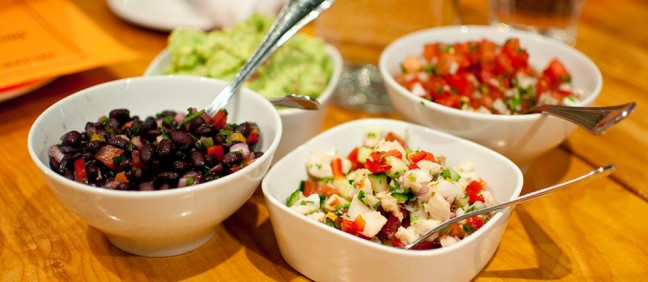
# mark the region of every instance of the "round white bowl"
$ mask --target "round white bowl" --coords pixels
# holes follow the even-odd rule
[[[286,200],[299,186],[300,180],[307,179],[306,161],[313,148],[325,152],[336,150],[342,154],[361,144],[366,128],[378,128],[406,135],[409,147],[424,149],[434,154],[447,156],[448,165],[471,163],[475,165],[475,172],[486,181],[496,201],[500,202],[515,198],[520,194],[523,183],[522,172],[514,163],[496,152],[470,141],[418,125],[401,121],[385,119],[362,119],[340,125],[324,132],[290,153],[272,167],[262,182],[262,189],[269,211],[270,217],[280,250],[285,261],[299,272],[316,281],[428,281],[432,278],[437,281],[468,281],[480,272],[495,252],[512,211],[507,208],[497,213],[481,229],[454,245],[439,249],[422,251],[406,250],[382,245],[359,238],[310,219],[291,210],[285,204]]]
[[[278,110],[283,126],[286,130],[275,153],[275,163],[289,152],[320,132],[326,110],[330,102],[331,98],[341,76],[343,65],[342,56],[336,48],[327,44],[324,48],[333,62],[334,67],[328,85],[317,99],[321,106],[319,110],[307,110],[284,108]],[[166,48],[155,58],[147,68],[144,75],[162,75],[164,68],[170,64],[171,58]],[[218,92],[213,93],[215,96]]]
[[[127,252],[144,256],[170,256],[188,252],[201,246],[213,236],[216,226],[242,206],[257,188],[270,165],[282,134],[282,125],[277,112],[268,101],[252,91],[245,89],[231,100],[227,108],[229,113],[228,121],[237,123],[248,121],[257,123],[261,132],[261,138],[255,149],[264,152],[263,156],[242,170],[222,178],[193,186],[160,191],[120,191],[96,188],[67,179],[49,168],[48,147],[60,142],[59,137],[69,130],[82,129],[87,121],[94,121],[114,108],[128,108],[132,115],[150,116],[165,110],[185,111],[189,107],[203,108],[213,99],[213,93],[225,87],[225,82],[207,78],[153,76],[130,78],[104,83],[75,93],[52,105],[39,116],[31,128],[28,139],[28,147],[31,158],[42,173],[48,185],[61,202],[74,214],[92,226],[102,231],[115,246]]]
[[[400,37],[386,47],[380,56],[379,67],[385,80],[392,103],[395,109],[404,119],[472,140],[501,153],[523,167],[536,158],[562,143],[575,129],[576,125],[556,117],[540,114],[512,115],[493,115],[464,111],[441,105],[414,95],[395,81],[394,76],[400,72],[401,64],[408,55],[421,55],[425,43],[440,42],[451,43],[486,38],[502,45],[507,38],[518,37],[522,45],[529,53],[530,64],[537,69],[545,68],[551,59],[558,58],[571,74],[574,87],[582,91],[583,95],[579,105],[584,106],[590,105],[599,95],[602,85],[602,76],[597,66],[586,56],[572,47],[558,41],[529,32],[519,31],[498,27],[470,26],[451,26],[423,30]]]

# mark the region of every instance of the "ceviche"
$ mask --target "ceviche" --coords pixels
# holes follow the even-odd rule
[[[397,82],[414,94],[439,104],[468,111],[495,114],[525,114],[531,112],[535,106],[546,104],[563,105],[575,105],[579,100],[581,95],[571,85],[571,75],[560,60],[554,59],[541,71],[536,70],[529,63],[529,53],[522,47],[518,38],[509,38],[501,45],[487,39],[453,43],[430,43],[425,45],[421,54],[407,56],[402,63],[402,72],[396,78]]]
[[[325,153],[314,149],[305,163],[309,178],[302,180],[298,189],[294,191],[286,201],[286,205],[292,210],[314,220],[359,237],[389,246],[403,247],[446,220],[494,204],[494,200],[485,181],[476,174],[472,165],[448,166],[444,157],[425,150],[408,147],[404,138],[392,132],[371,129],[367,131],[362,144],[344,156],[336,152]],[[468,218],[441,231],[415,247],[419,249],[434,249],[454,244],[482,227],[493,215],[489,213]]]

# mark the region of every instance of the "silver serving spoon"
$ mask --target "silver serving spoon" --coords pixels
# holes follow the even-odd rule
[[[515,199],[504,202],[458,216],[442,223],[436,227],[426,232],[420,237],[402,248],[407,249],[411,249],[416,246],[427,238],[452,224],[470,217],[499,210],[505,207],[514,205],[536,199],[561,190],[571,187],[580,186],[594,181],[609,175],[615,170],[615,166],[612,164],[598,168],[586,174],[568,181],[526,194]]]
[[[273,105],[286,107],[303,109],[308,110],[316,110],[320,108],[320,104],[316,99],[309,96],[294,94],[290,94],[279,98],[268,99]]]
[[[335,0],[287,0],[271,27],[251,56],[241,68],[234,78],[216,97],[205,109],[206,113],[212,116],[219,110],[224,108],[231,98],[254,71],[262,63],[273,53],[284,44],[302,28],[307,24],[316,18],[333,4]]]
[[[577,107],[569,106],[543,105],[536,108],[533,112],[538,112],[553,115],[570,121],[580,126],[588,131],[592,134],[597,135],[603,134],[607,129],[629,116],[634,110],[636,106],[635,102],[614,106],[598,107]]]

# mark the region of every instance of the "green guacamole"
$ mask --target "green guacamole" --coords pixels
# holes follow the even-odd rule
[[[169,37],[169,51],[172,63],[163,70],[164,74],[178,74],[202,76],[216,78],[228,81],[232,79],[257,46],[273,22],[274,18],[259,14],[255,14],[243,22],[229,29],[210,31],[205,31],[196,29],[180,28],[173,30]],[[271,56],[267,62],[258,68],[244,86],[249,88],[268,98],[281,97],[291,93],[306,95],[317,98],[325,89],[331,76],[333,68],[333,62],[326,52],[323,40],[301,34],[297,34]]]

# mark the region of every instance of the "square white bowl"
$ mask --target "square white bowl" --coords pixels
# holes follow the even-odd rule
[[[515,198],[520,194],[523,183],[522,173],[514,163],[492,150],[467,140],[411,123],[387,119],[361,119],[337,126],[313,138],[287,155],[272,167],[262,182],[262,188],[279,248],[286,262],[299,272],[316,281],[429,281],[432,277],[439,281],[466,281],[472,279],[488,262],[497,248],[511,212],[508,208],[499,212],[478,231],[454,245],[440,249],[421,251],[399,249],[370,242],[312,220],[289,209],[285,204],[286,200],[299,186],[300,181],[307,178],[306,161],[313,148],[325,152],[334,150],[344,155],[361,144],[366,128],[377,128],[406,136],[409,147],[424,149],[436,155],[446,155],[448,166],[469,163],[475,164],[475,172],[485,180],[496,201],[500,202]]]

